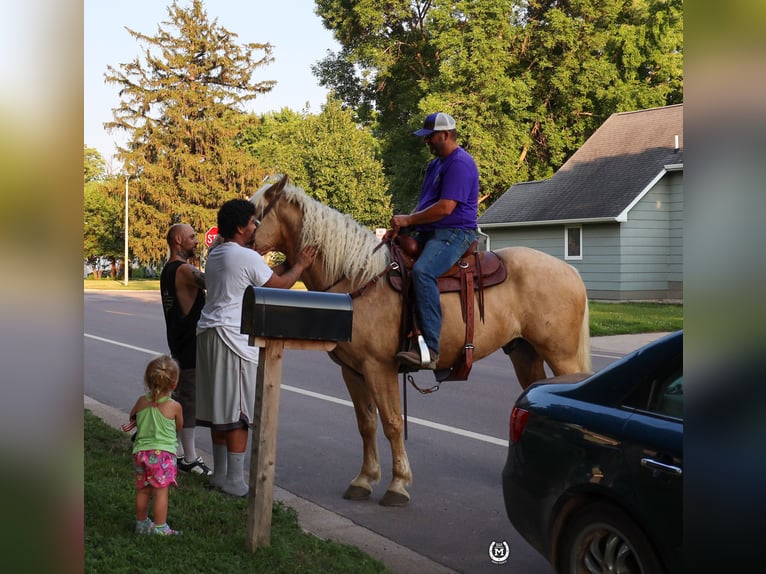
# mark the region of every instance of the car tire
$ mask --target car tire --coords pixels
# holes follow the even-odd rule
[[[571,574],[613,572],[617,574],[655,574],[664,572],[656,553],[642,529],[624,512],[615,506],[601,502],[591,504],[576,512],[568,521],[564,529],[559,546],[558,574]]]

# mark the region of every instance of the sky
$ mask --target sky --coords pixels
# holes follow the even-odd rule
[[[268,94],[260,95],[248,105],[248,111],[263,113],[288,108],[299,112],[308,106],[310,111],[319,112],[328,91],[320,86],[311,71],[311,66],[326,56],[328,51],[339,51],[339,46],[314,12],[314,0],[205,0],[204,6],[210,21],[217,19],[219,25],[238,35],[237,44],[253,42],[272,44],[273,63],[256,69],[254,81],[274,80],[278,83]],[[108,133],[102,125],[113,119],[112,110],[119,105],[118,86],[105,84],[104,79],[108,64],[116,68],[142,54],[142,45],[129,34],[125,27],[151,36],[155,34],[160,23],[168,20],[167,7],[172,0],[84,0],[84,144],[97,149],[112,168],[119,168],[112,159],[116,144],[124,144],[124,136],[118,132]],[[188,6],[191,0],[180,0],[180,6]],[[254,56],[259,57],[264,53],[257,51]]]

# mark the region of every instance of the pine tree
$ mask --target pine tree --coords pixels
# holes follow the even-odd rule
[[[113,111],[114,120],[105,124],[108,129],[126,131],[129,143],[117,151],[130,178],[131,238],[132,257],[145,261],[161,261],[166,251],[164,239],[166,229],[175,222],[189,223],[200,233],[215,223],[216,212],[222,203],[234,197],[249,197],[259,184],[266,171],[239,145],[240,135],[258,119],[244,112],[244,104],[273,88],[274,81],[255,81],[251,78],[256,70],[272,61],[270,44],[236,44],[237,35],[209,19],[200,0],[193,0],[187,9],[174,2],[167,9],[169,20],[161,23],[153,36],[127,29],[131,36],[144,46],[142,57],[107,70],[106,81],[118,85],[121,102]]]

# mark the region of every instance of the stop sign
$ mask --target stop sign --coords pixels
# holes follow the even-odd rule
[[[218,233],[218,229],[215,225],[207,231],[205,235],[205,246],[210,247],[212,243],[215,239]]]

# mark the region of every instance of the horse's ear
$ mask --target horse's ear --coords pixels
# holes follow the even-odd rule
[[[286,173],[277,183],[276,186],[273,191],[277,193],[281,192],[289,181],[289,177]]]
[[[271,198],[279,195],[283,190],[289,180],[289,176],[284,175],[279,181],[273,184],[264,192],[264,197],[268,200],[266,201],[271,201]]]

